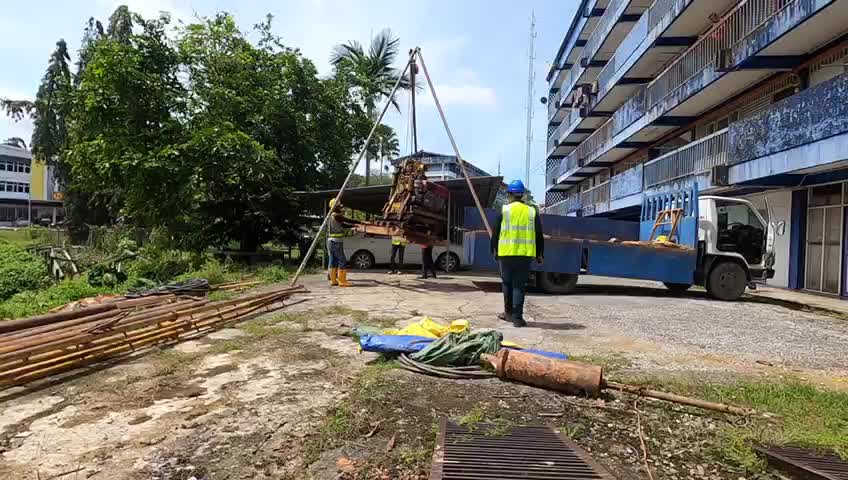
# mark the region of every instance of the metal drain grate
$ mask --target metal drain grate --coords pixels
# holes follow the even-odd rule
[[[756,450],[766,456],[770,465],[774,468],[791,474],[796,478],[807,480],[848,480],[848,463],[833,453],[827,452],[819,452],[809,449],[789,447],[756,447]]]
[[[613,476],[606,471],[585,452],[568,439],[547,427],[515,427],[507,429],[489,424],[479,424],[471,431],[442,418],[439,435],[429,480],[475,480],[492,479],[557,480],[587,480],[591,479],[614,480]]]

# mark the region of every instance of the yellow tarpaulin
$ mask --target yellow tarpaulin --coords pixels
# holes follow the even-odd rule
[[[407,335],[434,338],[440,338],[449,333],[461,333],[470,331],[470,323],[466,320],[456,320],[446,326],[433,320],[426,316],[424,319],[409,325],[401,329],[388,329],[383,331],[383,334],[390,335]],[[524,347],[509,341],[502,341],[502,346],[523,349]]]

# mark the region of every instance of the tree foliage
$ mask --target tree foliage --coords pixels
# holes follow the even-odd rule
[[[343,67],[332,79],[319,79],[315,65],[271,34],[270,19],[255,28],[260,40],[255,45],[237,27],[232,16],[222,14],[182,27],[174,37],[166,34],[171,22],[166,15],[149,21],[120,8],[112,16],[105,33],[101,25],[91,20],[85,34],[72,95],[67,146],[60,157],[70,168],[71,189],[80,193],[76,216],[92,224],[119,220],[136,225],[162,227],[179,247],[196,249],[238,242],[242,249],[253,249],[265,241],[291,239],[299,233],[301,210],[293,191],[336,186],[346,174],[351,156],[361,148],[370,123]]]
[[[388,101],[399,111],[400,107],[397,101],[397,92],[393,93],[394,85],[399,84],[399,90],[408,90],[412,87],[410,77],[394,66],[399,53],[399,39],[388,29],[384,29],[373,38],[367,52],[359,41],[351,41],[336,46],[331,55],[331,62],[336,68],[337,74],[347,75],[353,87],[360,97],[362,104],[371,120],[377,122],[377,104],[382,101]],[[368,184],[371,170],[370,162],[377,157],[378,146],[373,146],[366,154],[366,172],[365,183]],[[387,126],[381,124],[379,127],[391,129]]]

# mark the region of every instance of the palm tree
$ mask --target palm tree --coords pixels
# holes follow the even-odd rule
[[[362,95],[364,106],[369,118],[376,121],[376,106],[382,99],[388,101],[400,112],[400,107],[395,96],[391,91],[400,78],[400,88],[406,90],[410,89],[411,83],[407,74],[401,77],[402,71],[393,66],[399,52],[399,39],[393,35],[390,29],[384,29],[373,38],[367,53],[359,41],[351,41],[336,46],[331,55],[331,62],[337,69],[344,68],[352,73],[353,85]],[[370,176],[370,164],[373,156],[370,150],[366,155],[366,177],[365,181],[367,186]]]
[[[381,124],[377,126],[368,154],[375,158],[380,158],[380,183],[382,183],[384,173],[388,168],[384,166],[384,160],[396,157],[400,151],[398,138],[394,129],[386,124]]]
[[[18,137],[10,137],[0,142],[0,144],[14,147],[22,149],[27,149],[26,142],[22,138]]]

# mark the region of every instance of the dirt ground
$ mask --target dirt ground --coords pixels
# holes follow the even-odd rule
[[[528,346],[599,359],[616,369],[638,373],[778,376],[790,372],[836,389],[846,385],[848,327],[842,320],[759,301],[723,303],[709,301],[696,293],[678,299],[642,283],[599,288],[588,285],[569,297],[532,296],[528,303],[530,328],[517,329],[494,318],[502,303],[493,278],[456,275],[427,283],[408,276],[358,274],[353,288],[330,290],[318,275],[304,279],[312,293],[298,297],[307,301],[194,341],[162,348],[116,364],[23,389],[0,391],[0,479],[246,479],[427,478],[437,422],[442,415],[463,422],[491,421],[512,424],[551,424],[577,441],[619,478],[645,478],[632,395],[612,393],[599,400],[578,399],[496,380],[454,381],[419,376],[376,361],[376,355],[360,352],[350,335],[351,327],[363,324],[379,326],[405,325],[426,315],[438,320],[468,319],[474,328],[499,328],[507,339]],[[754,475],[716,460],[717,433],[735,419],[640,399],[649,463],[658,478],[738,479],[771,477],[765,473]],[[816,335],[818,355],[810,355],[799,334]]]

